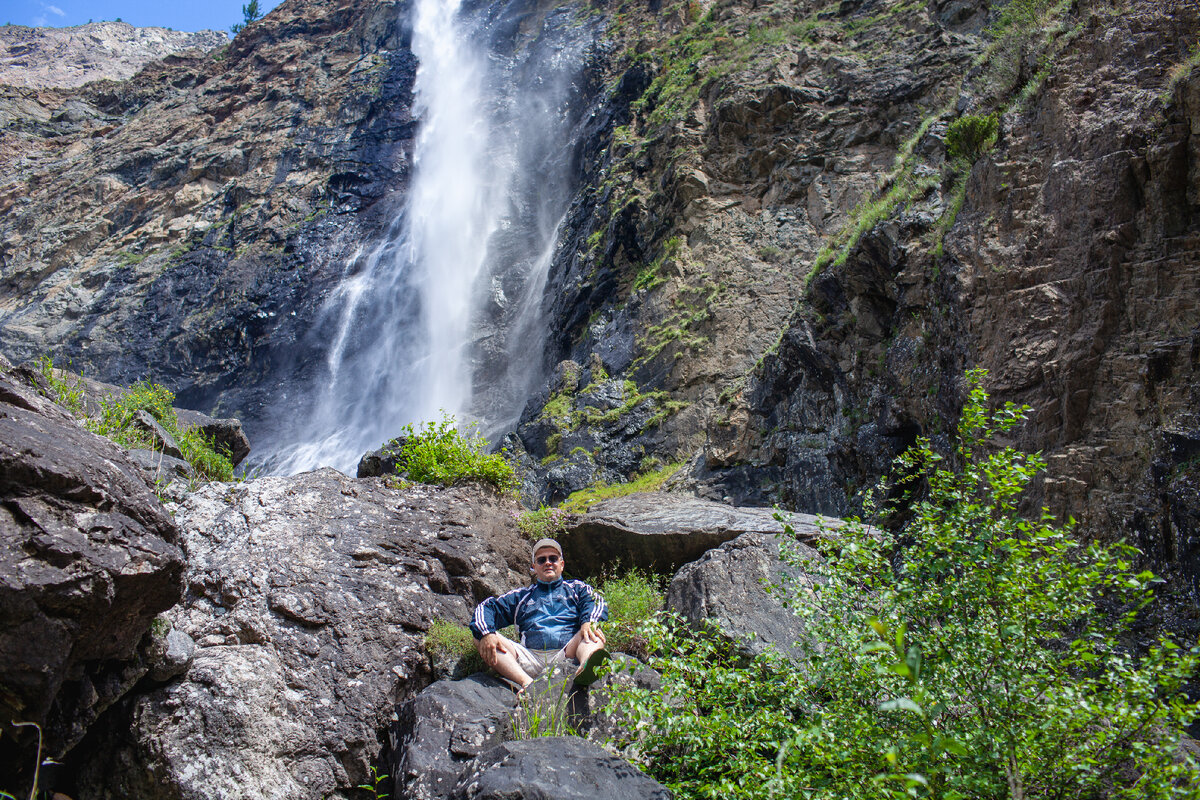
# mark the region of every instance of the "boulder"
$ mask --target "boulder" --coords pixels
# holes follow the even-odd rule
[[[184,632],[171,628],[162,636],[152,634],[144,648],[144,653],[150,666],[149,675],[153,681],[165,682],[185,672],[193,661],[193,657],[197,648],[193,639]]]
[[[488,748],[511,738],[513,716],[516,703],[513,691],[505,681],[480,673],[461,680],[441,680],[399,706],[396,723],[391,728],[392,761],[388,770],[393,780],[393,795],[417,800],[430,800],[447,797],[455,786],[467,762]]]
[[[667,608],[680,614],[697,627],[707,621],[715,621],[746,656],[753,656],[771,647],[786,655],[797,657],[802,655],[796,645],[804,636],[804,627],[793,611],[785,606],[779,593],[769,588],[787,581],[789,592],[809,581],[802,569],[784,562],[780,557],[780,536],[753,532],[744,534],[681,568],[671,582],[667,595]],[[794,543],[799,561],[820,558],[816,551],[802,544]]]
[[[361,478],[397,474],[397,467],[401,464],[400,453],[409,437],[398,437],[387,442],[383,447],[367,453],[362,456],[357,468],[357,477]]]
[[[140,469],[120,447],[83,429],[68,412],[5,374],[0,376],[0,733],[0,774],[17,775],[19,767],[33,766],[32,751],[20,749],[37,739],[32,729],[12,730],[11,720],[36,721],[44,730],[46,755],[59,756],[82,737],[91,721],[147,671],[136,651],[156,615],[174,605],[182,596],[183,561],[176,524],[155,496]]]
[[[484,752],[469,764],[450,797],[454,800],[597,800],[670,800],[669,791],[628,762],[607,752],[597,744],[577,737],[561,736],[503,743]]]
[[[240,464],[251,451],[251,445],[244,431],[240,420],[232,418],[214,418],[197,411],[176,408],[176,413],[181,428],[195,427],[221,451],[227,452],[234,467]]]
[[[358,796],[355,787],[368,781],[396,704],[430,683],[423,635],[435,618],[466,622],[476,601],[522,583],[528,548],[513,523],[511,503],[477,487],[441,488],[419,485],[400,491],[377,480],[355,480],[329,468],[286,478],[261,478],[238,484],[208,484],[173,506],[188,556],[186,602],[167,614],[174,627],[198,645],[185,675],[128,701],[113,724],[113,750],[98,747],[86,762],[71,766],[78,777],[75,796],[93,798],[137,797],[156,800],[202,797],[225,800],[273,797],[324,799]]]
[[[559,536],[566,560],[578,571],[594,574],[619,565],[625,568],[634,567],[658,573],[673,573],[683,565],[699,558],[708,551],[747,532],[778,534],[784,530],[769,508],[736,507],[681,494],[661,493],[637,493],[596,503],[586,514],[570,523],[567,531]],[[791,523],[801,538],[819,535],[818,518],[810,515],[793,515]]]
[[[474,758],[492,747],[514,739],[554,733],[575,733],[597,743],[619,738],[624,742],[634,739],[627,720],[608,711],[606,704],[615,686],[635,685],[646,688],[657,688],[661,682],[658,674],[628,656],[614,653],[614,663],[622,666],[588,688],[574,686],[573,676],[578,663],[565,660],[554,664],[525,691],[519,704],[507,682],[481,672],[459,681],[441,680],[400,705],[390,733],[391,757],[385,767],[394,780],[393,795],[417,800],[444,800],[450,796]]]
[[[140,408],[134,415],[132,425],[148,434],[153,441],[153,451],[162,453],[175,459],[183,459],[183,453],[174,436],[169,432],[148,412]]]

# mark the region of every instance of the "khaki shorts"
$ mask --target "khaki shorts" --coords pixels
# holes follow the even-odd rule
[[[547,668],[558,662],[566,662],[565,649],[551,650],[535,650],[527,648],[523,645],[505,638],[506,646],[512,646],[515,658],[519,666],[532,678],[536,678]]]

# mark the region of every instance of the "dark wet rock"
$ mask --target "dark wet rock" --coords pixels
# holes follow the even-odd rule
[[[251,444],[244,431],[240,420],[231,418],[215,418],[194,410],[176,409],[180,427],[195,427],[220,451],[228,454],[234,467],[242,462],[251,450]]]
[[[659,573],[671,573],[710,550],[747,532],[779,534],[783,529],[770,508],[735,507],[685,495],[661,493],[638,493],[597,503],[558,538],[568,562],[591,573],[619,564]],[[798,533],[805,537],[817,534],[817,517],[796,514],[792,522]]]
[[[780,559],[780,536],[760,533],[746,533],[684,566],[673,578],[667,594],[667,608],[679,613],[696,627],[712,620],[737,644],[744,654],[752,656],[771,647],[794,658],[802,654],[796,643],[804,638],[802,621],[783,603],[782,598],[803,590],[810,580],[801,568]],[[819,559],[819,554],[810,547],[792,542],[794,563],[801,564],[806,560]]]
[[[176,439],[147,411],[140,409],[135,412],[131,425],[148,434],[153,441],[152,450],[159,452],[176,459],[183,459],[183,454]]]
[[[435,619],[466,620],[476,602],[520,583],[529,550],[512,522],[510,502],[476,487],[445,489],[419,485],[400,492],[376,480],[356,480],[326,468],[290,478],[261,478],[234,485],[212,483],[186,496],[174,509],[188,556],[186,601],[166,615],[175,629],[190,636],[198,645],[187,672],[164,686],[130,699],[110,719],[111,735],[70,767],[78,777],[79,796],[98,798],[248,798],[252,797],[345,798],[368,779],[395,705],[430,683],[423,635]]]
[[[672,796],[666,789],[625,760],[609,754],[598,745],[580,738],[564,736],[505,743],[483,753],[471,763],[450,797],[454,800],[594,800],[601,797],[611,800],[668,800]]]
[[[378,449],[367,453],[362,456],[357,467],[357,477],[362,478],[396,474],[398,467],[402,464],[401,452],[409,437],[397,437]]]
[[[507,683],[495,677],[480,673],[461,680],[441,680],[401,704],[397,711],[397,721],[391,728],[392,761],[389,768],[395,787],[393,794],[415,800],[430,800],[447,797],[456,784],[467,762],[484,750],[511,738],[512,718],[516,703],[513,691]]]
[[[605,708],[615,686],[659,687],[659,674],[627,655],[616,653],[612,663],[618,667],[589,687],[576,687],[572,680],[578,663],[568,660],[556,661],[526,689],[519,703],[508,683],[487,673],[478,673],[461,680],[441,680],[398,706],[395,724],[390,729],[391,755],[387,767],[395,782],[394,795],[415,800],[441,800],[448,798],[474,757],[515,738],[528,738],[536,728],[543,736],[548,731],[573,732],[600,744],[614,737],[633,739],[628,719]]]
[[[0,774],[15,775],[34,759],[13,743],[32,744],[29,728],[12,735],[10,720],[36,721],[44,728],[46,755],[58,756],[82,737],[88,725],[147,671],[136,650],[155,616],[174,605],[182,595],[183,560],[176,525],[153,493],[140,468],[118,446],[85,430],[68,412],[6,375],[0,375],[0,687]]]

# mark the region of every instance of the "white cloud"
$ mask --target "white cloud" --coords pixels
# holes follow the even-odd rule
[[[53,5],[45,5],[44,9],[60,17],[65,17],[65,12],[61,9]]]
[[[46,26],[48,21],[45,16],[37,16],[32,21],[32,27],[41,27]]]

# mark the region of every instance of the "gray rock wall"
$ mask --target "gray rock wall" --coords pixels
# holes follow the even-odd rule
[[[33,766],[34,730],[12,730],[12,720],[40,723],[45,735],[45,754],[57,757],[82,737],[87,726],[147,671],[136,650],[156,615],[174,605],[182,595],[183,558],[178,528],[153,492],[142,471],[118,446],[85,430],[69,413],[0,371],[0,733],[0,774],[16,777]]]
[[[212,484],[186,497],[175,509],[187,558],[187,598],[168,617],[199,645],[188,672],[157,689],[132,697],[111,721],[113,748],[101,743],[79,768],[78,798],[144,797],[156,800],[350,797],[356,785],[367,782],[395,703],[424,687],[431,680],[422,637],[435,618],[466,624],[475,602],[524,580],[516,570],[528,560],[527,547],[512,523],[510,505],[477,488],[389,490],[380,480],[354,480],[330,469],[288,478],[265,478],[234,485]]]

